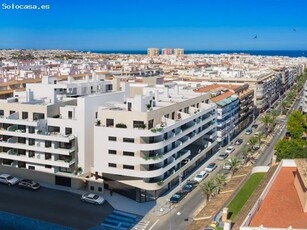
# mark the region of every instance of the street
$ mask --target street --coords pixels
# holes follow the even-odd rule
[[[98,206],[91,204],[80,202],[80,195],[62,191],[55,190],[42,187],[39,191],[33,191],[20,188],[17,186],[10,187],[0,183],[0,210],[2,211],[11,213],[52,223],[77,229],[87,229],[99,225],[113,210],[112,206],[106,202],[102,205]],[[1,228],[1,222],[0,224],[0,230]]]

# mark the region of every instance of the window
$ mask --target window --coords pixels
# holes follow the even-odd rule
[[[134,166],[132,165],[123,165],[124,170],[125,169],[134,170]]]
[[[4,116],[4,110],[0,110],[0,116]]]
[[[128,102],[128,111],[132,111],[132,103],[130,102]]]
[[[98,192],[102,192],[102,187],[98,187]]]
[[[109,136],[108,140],[111,141],[116,141],[117,139],[117,138],[113,136]]]
[[[126,156],[134,156],[134,152],[123,151],[123,155]]]
[[[133,121],[133,128],[143,128],[144,126],[144,121]]]
[[[16,112],[11,110],[10,111],[10,115]]]
[[[51,169],[53,167],[50,165],[45,165],[45,168]]]
[[[107,127],[111,127],[114,126],[114,119],[106,119],[106,125]]]
[[[90,186],[90,190],[93,191],[94,190],[94,186]]]
[[[69,135],[72,134],[72,128],[65,128],[65,135]]]
[[[22,119],[27,119],[28,117],[28,112],[22,112]]]
[[[37,120],[44,119],[45,116],[44,113],[33,113],[33,120]]]
[[[135,143],[134,142],[134,138],[123,138],[123,142]]]
[[[108,163],[108,166],[111,167],[116,168],[118,166],[114,163]]]
[[[72,111],[68,111],[68,118],[71,119],[72,119],[72,115],[73,117]]]
[[[149,120],[148,123],[148,128],[150,129],[154,128],[153,127],[154,120],[152,119],[153,120]]]
[[[45,147],[47,148],[51,147],[51,141],[45,141]]]
[[[35,157],[35,152],[33,151],[29,151],[29,157]]]
[[[45,160],[47,160],[51,159],[51,153],[45,153]]]
[[[28,169],[33,170],[35,170],[35,167],[33,166],[28,166]]]
[[[117,151],[115,150],[108,150],[109,155],[110,154],[112,154],[116,155],[117,153]]]

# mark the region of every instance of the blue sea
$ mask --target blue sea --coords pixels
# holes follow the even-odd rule
[[[307,50],[185,50],[184,53],[187,54],[230,54],[237,53],[237,54],[241,53],[253,55],[272,56],[278,56],[299,57],[307,57]],[[143,55],[147,54],[147,50],[92,50],[88,52],[90,52],[94,53],[113,54],[136,54]]]

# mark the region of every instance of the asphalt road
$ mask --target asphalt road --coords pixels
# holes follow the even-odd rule
[[[80,195],[46,188],[42,188],[38,191],[34,191],[18,188],[20,187],[14,186],[10,187],[0,183],[0,210],[6,212],[7,212],[56,224],[77,229],[87,229],[99,225],[113,210],[112,206],[106,202],[102,205],[98,206],[91,204],[80,202]],[[1,228],[1,222],[0,224],[0,230]]]

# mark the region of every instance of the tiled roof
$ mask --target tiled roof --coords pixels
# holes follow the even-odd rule
[[[230,91],[229,91],[227,92],[226,92],[222,94],[215,97],[211,98],[211,101],[216,103],[217,102],[221,101],[233,95],[234,95],[234,93]]]

